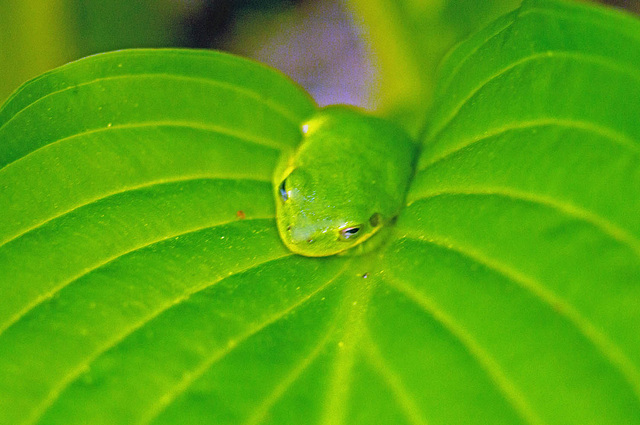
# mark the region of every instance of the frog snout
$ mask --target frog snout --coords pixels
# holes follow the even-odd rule
[[[286,230],[288,230],[290,237],[291,242],[297,245],[306,245],[311,244],[317,241],[321,235],[322,232],[312,231],[302,228],[296,228],[291,226]]]

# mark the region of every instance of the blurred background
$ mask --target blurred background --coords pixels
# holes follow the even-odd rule
[[[399,115],[419,102],[429,106],[437,63],[451,46],[471,32],[502,14],[517,7],[520,0],[166,0],[0,0],[0,104],[22,83],[52,68],[88,55],[111,50],[138,47],[187,47],[225,50],[266,63],[281,70],[308,90],[319,104],[346,103],[358,105],[390,115]],[[640,0],[610,0],[611,5],[640,13]]]

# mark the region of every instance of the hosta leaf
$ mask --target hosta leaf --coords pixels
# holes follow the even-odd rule
[[[399,239],[390,248],[387,257],[389,271],[385,280],[393,290],[390,296],[411,300],[455,339],[470,358],[448,373],[456,376],[467,368],[481,370],[524,423],[640,423],[640,213],[640,123],[635,117],[640,116],[640,25],[635,19],[605,10],[572,3],[531,1],[456,48],[442,67],[438,102],[406,207],[398,224]],[[479,408],[472,393],[458,398],[473,416]],[[385,355],[402,360],[410,346]],[[497,413],[490,422],[512,423]],[[463,390],[450,384],[452,399]],[[433,341],[425,342],[423,350],[430,352]],[[452,423],[448,416],[435,422]]]
[[[273,262],[301,274],[305,269],[280,244],[272,223],[271,171],[280,150],[294,146],[299,140],[298,123],[314,109],[308,97],[279,74],[244,60],[209,52],[173,51],[132,51],[102,55],[74,63],[45,75],[22,88],[0,111],[2,154],[0,212],[0,279],[2,298],[0,305],[0,423],[83,420],[81,415],[63,415],[42,420],[64,404],[65,395],[101,354],[116,348],[137,330],[151,336],[147,323],[175,305],[188,305],[194,295],[227,277],[261,273]],[[288,296],[276,287],[267,292],[286,307],[315,287],[311,284],[284,287],[293,290]],[[231,308],[226,333],[253,323],[249,312]],[[260,315],[277,317],[259,296],[260,303],[252,303],[246,308],[260,308]],[[94,416],[106,411],[106,400],[96,398]],[[120,407],[117,414],[142,407],[139,401]],[[329,260],[317,278],[332,274]],[[117,412],[107,411],[102,420],[109,422]],[[238,298],[238,290],[226,295]],[[142,384],[141,370],[135,380]],[[131,400],[133,395],[117,390]],[[266,291],[266,283],[256,289]],[[161,379],[157,369],[153,379]]]
[[[0,424],[267,424],[471,424],[640,424],[640,247],[639,108],[640,24],[632,18],[600,8],[554,1],[531,1],[461,44],[441,67],[439,97],[407,201],[387,246],[368,255],[303,258],[284,249],[275,228],[270,176],[279,155],[299,143],[299,124],[315,110],[307,95],[279,74],[254,63],[219,53],[171,50],[118,52],[87,58],[44,75],[21,88],[0,111]]]

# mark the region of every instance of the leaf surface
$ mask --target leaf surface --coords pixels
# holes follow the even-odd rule
[[[640,423],[640,226],[639,116],[640,23],[626,15],[583,5],[553,1],[531,1],[456,47],[442,66],[438,98],[406,205],[385,248],[367,255],[306,258],[291,254],[282,246],[275,227],[270,174],[281,152],[287,154],[300,140],[299,125],[316,107],[306,94],[278,73],[251,62],[219,53],[165,50],[125,51],[91,57],[50,72],[24,86],[0,110],[0,347],[0,424],[289,424],[469,424],[567,424]]]

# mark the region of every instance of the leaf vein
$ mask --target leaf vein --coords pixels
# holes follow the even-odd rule
[[[222,177],[211,175],[196,175],[194,176],[183,176],[173,179],[161,179],[152,181],[148,181],[138,185],[128,186],[115,191],[103,193],[77,204],[70,208],[46,219],[24,230],[17,234],[10,237],[4,241],[0,242],[0,248],[9,243],[29,233],[38,229],[52,221],[72,213],[78,209],[92,205],[111,197],[141,190],[146,190],[158,186],[167,184],[184,183],[200,180],[205,180],[220,181],[224,180],[235,181],[246,181],[260,183],[270,183],[269,181],[254,179],[243,178],[231,179],[227,177]]]
[[[0,133],[13,120],[34,105],[49,97],[68,91],[102,82],[108,81],[142,79],[162,79],[195,82],[213,86],[219,87],[240,93],[256,100],[260,103],[266,106],[293,124],[297,127],[299,122],[298,117],[292,115],[290,111],[280,105],[270,101],[255,91],[249,90],[241,86],[207,78],[165,73],[137,73],[135,74],[124,74],[113,76],[101,77],[75,85],[71,85],[64,88],[50,92],[30,103],[14,113],[4,124],[0,125]]]
[[[491,196],[500,197],[517,202],[536,204],[555,210],[568,217],[589,224],[610,238],[627,247],[640,259],[640,241],[634,235],[598,214],[589,211],[572,204],[568,201],[556,199],[536,193],[520,191],[513,188],[475,188],[463,191],[453,190],[444,190],[427,194],[422,194],[416,199],[409,202],[407,206],[443,195],[466,196]]]
[[[571,58],[585,62],[591,62],[617,71],[625,73],[637,80],[640,81],[640,72],[633,68],[618,63],[612,64],[613,58],[604,58],[598,55],[581,52],[554,50],[549,50],[528,55],[515,61],[500,69],[471,90],[452,110],[450,114],[445,118],[443,123],[436,129],[430,131],[429,139],[434,140],[452,123],[454,119],[465,105],[472,99],[485,87],[490,83],[511,70],[529,62],[539,61]]]
[[[388,285],[403,294],[440,324],[453,336],[459,341],[486,374],[506,400],[525,423],[532,425],[544,425],[542,421],[531,407],[519,388],[510,380],[497,362],[462,325],[458,323],[435,303],[435,302],[406,283],[401,282],[398,278],[388,275],[385,281]]]
[[[332,327],[327,333],[309,353],[296,366],[292,368],[290,372],[258,406],[250,416],[245,420],[244,425],[257,425],[261,424],[268,412],[286,393],[289,389],[299,378],[302,374],[317,358],[326,346],[335,328]]]
[[[424,417],[414,398],[396,372],[392,370],[388,363],[384,358],[376,344],[372,339],[368,331],[363,346],[366,357],[370,364],[381,377],[394,395],[404,414],[409,423],[413,425],[428,425],[428,421]]]
[[[129,336],[146,326],[163,313],[179,305],[192,296],[209,288],[233,276],[252,270],[254,270],[271,262],[277,261],[291,256],[291,253],[285,255],[269,259],[242,269],[233,272],[232,274],[225,276],[189,291],[165,304],[160,307],[108,341],[97,349],[68,373],[65,377],[60,380],[59,384],[52,388],[44,399],[27,418],[23,425],[31,424],[35,424],[46,412],[61,396],[66,389],[76,381],[83,371],[88,370],[93,362],[97,360],[102,354],[116,347],[120,344]]]
[[[279,151],[283,149],[277,142],[270,140],[256,137],[249,134],[220,126],[204,124],[196,122],[184,121],[167,120],[165,121],[153,121],[114,125],[92,129],[60,138],[45,144],[29,152],[25,155],[12,161],[0,166],[0,173],[6,172],[5,170],[11,166],[43,150],[49,149],[66,141],[72,140],[89,135],[125,129],[137,129],[149,127],[161,128],[166,127],[186,128],[210,132],[236,138],[244,142],[254,145]]]
[[[162,396],[158,400],[143,416],[139,424],[149,424],[156,418],[178,397],[186,391],[199,378],[207,372],[210,368],[229,354],[238,346],[271,325],[280,320],[293,311],[307,302],[316,295],[331,285],[343,272],[351,261],[348,261],[343,265],[335,276],[295,303],[265,320],[239,336],[234,342],[223,349],[214,352],[189,373],[184,375],[185,377]]]
[[[347,401],[350,394],[353,368],[356,357],[356,351],[366,328],[365,317],[373,292],[372,285],[363,285],[359,282],[351,281],[349,289],[349,293],[345,296],[343,305],[344,317],[340,320],[343,332],[338,345],[338,349],[334,363],[329,385],[326,392],[324,406],[324,414],[318,423],[326,425],[341,425],[345,423],[345,416],[347,412]]]
[[[595,134],[623,147],[632,151],[636,155],[640,154],[640,145],[631,138],[626,135],[606,126],[579,120],[572,120],[556,118],[542,118],[534,120],[509,123],[485,132],[481,135],[473,137],[456,146],[452,149],[444,152],[437,157],[433,158],[419,169],[418,172],[422,172],[436,164],[449,159],[455,154],[481,142],[486,142],[496,137],[515,130],[531,129],[541,127],[562,127],[583,130]]]
[[[443,79],[439,91],[442,93],[446,93],[449,87],[462,68],[464,64],[480,50],[498,36],[506,31],[514,25],[518,17],[514,15],[514,18],[503,26],[498,28],[496,32],[492,34],[471,50],[463,57],[459,59],[456,65]],[[447,60],[449,58],[445,58],[443,62]]]
[[[585,15],[581,15],[572,10],[567,10],[568,13],[564,13],[557,9],[529,8],[528,10],[542,14],[573,21],[583,24],[593,25],[608,31],[615,30],[621,30],[628,36],[637,40],[640,40],[637,32],[632,31],[623,31],[627,29],[622,27],[611,18],[614,17],[619,20],[622,15],[618,12],[609,7],[604,6],[600,6],[598,12],[598,18],[602,18],[606,14],[607,16],[604,21],[601,19],[592,19],[590,15],[586,20]],[[635,17],[631,16],[625,16],[625,18],[635,22]],[[592,8],[592,5],[588,5],[587,8]]]
[[[65,280],[64,279],[45,293],[35,298],[29,303],[0,326],[0,336],[9,328],[15,324],[36,307],[52,297],[56,294],[76,281],[115,261],[124,256],[177,237],[195,233],[205,230],[224,226],[238,221],[234,220],[210,225],[202,226],[179,233],[164,236],[160,238],[152,240],[123,251],[85,269],[80,273]],[[254,218],[247,218],[242,222],[266,220],[273,218],[271,217],[258,217]]]
[[[571,324],[578,332],[584,336],[601,356],[617,370],[632,390],[638,401],[640,401],[640,374],[635,365],[618,345],[610,339],[594,324],[569,303],[534,279],[493,258],[486,256],[474,249],[460,244],[453,244],[451,240],[441,241],[431,237],[427,238],[420,236],[410,236],[404,238],[437,246],[454,253],[461,255],[477,264],[495,272],[504,277],[510,282],[530,293],[543,304]]]
[[[496,30],[496,32],[492,34],[478,45],[468,52],[468,54],[459,59],[458,63],[445,78],[440,91],[442,92],[446,92],[451,83],[462,67],[469,59],[483,47],[487,45],[489,42],[515,25],[519,20],[528,15],[541,14],[549,15],[558,18],[574,20],[580,22],[584,22],[597,25],[602,27],[601,22],[592,20],[576,19],[575,15],[562,13],[546,9],[530,7],[525,9],[514,10],[515,14],[512,20]]]

